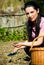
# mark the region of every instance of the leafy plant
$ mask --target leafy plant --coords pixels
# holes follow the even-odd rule
[[[26,40],[27,39],[27,35],[26,28],[24,25],[22,28],[14,28],[13,31],[13,33],[10,28],[1,28],[0,26],[0,42],[1,40],[4,41],[11,41],[16,40],[14,41],[21,40]]]

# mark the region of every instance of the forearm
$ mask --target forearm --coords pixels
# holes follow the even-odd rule
[[[14,44],[14,46],[20,48],[18,47],[25,46],[32,46],[32,43],[33,45],[33,46],[37,46],[41,45],[43,41],[43,37],[40,38],[36,41],[34,41],[34,44],[32,40],[32,42],[24,41],[26,42],[19,42],[18,44]]]
[[[24,46],[32,46],[33,43],[33,46],[37,46],[41,45],[43,41],[43,37],[40,38],[36,41],[32,42],[34,41],[30,42],[27,41],[22,43]]]

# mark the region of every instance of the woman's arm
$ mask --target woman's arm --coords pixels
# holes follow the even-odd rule
[[[27,46],[31,46],[33,41],[31,42],[26,41],[24,42],[20,42],[17,44],[15,44],[15,47]],[[34,42],[33,46],[37,46],[41,45],[43,41],[43,37],[41,37],[37,39],[38,40]],[[41,30],[39,34],[39,36],[44,36],[44,30]]]
[[[44,30],[40,30],[40,32],[38,36],[42,36],[38,38],[37,41],[34,42],[33,46],[38,46],[42,44],[44,35]],[[33,41],[31,42],[27,42],[29,41],[22,43],[23,45],[27,46],[31,46]]]

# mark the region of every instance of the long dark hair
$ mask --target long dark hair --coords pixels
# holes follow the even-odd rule
[[[33,41],[34,38],[32,38],[32,34],[33,22],[32,23],[29,19],[26,24],[26,27],[28,35],[28,41]],[[36,23],[36,29],[35,36],[36,34],[35,38],[36,37],[39,35],[40,28],[41,16],[38,16],[38,19]]]
[[[30,6],[34,7],[35,10],[38,10],[38,7],[40,12],[39,13],[41,12],[41,8],[40,7],[37,3],[33,1],[30,1],[24,4],[24,10],[28,7],[32,7]]]

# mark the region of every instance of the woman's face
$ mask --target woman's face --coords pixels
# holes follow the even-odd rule
[[[28,6],[25,10],[27,16],[29,20],[33,22],[34,20],[35,22],[38,16],[39,10],[40,9],[37,10],[33,8],[35,7],[31,6],[29,8]]]

